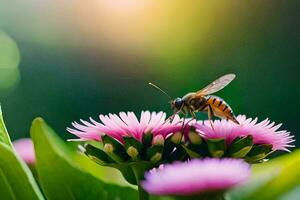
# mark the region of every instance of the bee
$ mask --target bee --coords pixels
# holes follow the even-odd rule
[[[170,101],[172,109],[174,110],[174,114],[169,119],[173,119],[176,114],[181,113],[184,115],[184,119],[189,113],[192,117],[192,119],[196,119],[195,112],[207,112],[209,120],[212,126],[211,120],[214,116],[225,119],[229,120],[237,124],[239,124],[230,106],[221,98],[217,96],[211,95],[221,90],[226,86],[236,77],[235,74],[227,74],[222,76],[205,87],[199,91],[195,92],[188,93],[182,97],[178,97],[171,101]],[[166,95],[171,99],[171,98],[167,93],[157,86],[151,83],[149,84],[162,92]]]

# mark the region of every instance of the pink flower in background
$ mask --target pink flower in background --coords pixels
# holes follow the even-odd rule
[[[139,120],[133,112],[120,112],[119,115],[114,114],[104,115],[99,116],[101,122],[98,122],[90,118],[90,122],[80,120],[82,124],[75,122],[71,124],[75,127],[73,128],[67,128],[68,131],[73,134],[80,138],[79,140],[101,140],[101,136],[106,134],[107,135],[114,138],[119,141],[124,142],[122,137],[126,136],[133,137],[141,141],[144,134],[150,132],[155,136],[160,135],[165,138],[170,134],[181,130],[181,125],[179,116],[175,116],[174,120],[172,122],[166,121],[166,114],[163,112],[156,112],[142,111],[140,119]]]
[[[18,155],[28,164],[34,164],[35,162],[35,156],[34,147],[31,139],[27,138],[22,138],[24,139],[20,139],[13,142],[13,145]]]
[[[229,189],[242,183],[248,178],[251,172],[250,165],[241,160],[235,159],[227,159],[207,158],[202,160],[196,159],[183,163],[176,163],[169,165],[165,165],[160,168],[152,170],[145,175],[145,181],[141,182],[144,189],[151,194],[158,195],[171,195],[176,196],[201,194],[209,191],[223,191]]]
[[[246,115],[238,115],[237,119],[241,125],[238,125],[226,120],[217,120],[213,121],[213,125],[214,129],[213,130],[208,120],[203,121],[199,121],[194,125],[196,129],[204,138],[209,139],[225,138],[228,145],[238,136],[243,137],[243,136],[252,135],[254,144],[270,144],[273,146],[273,150],[279,150],[290,151],[286,148],[295,146],[290,144],[295,141],[294,136],[285,130],[278,130],[282,124],[274,125],[276,124],[267,119],[263,121],[258,123],[258,119],[246,118]]]

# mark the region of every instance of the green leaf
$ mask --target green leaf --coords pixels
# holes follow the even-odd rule
[[[298,186],[286,193],[282,196],[281,196],[279,200],[292,200],[296,199],[295,200],[299,198],[300,196],[300,185]]]
[[[2,114],[1,105],[0,107],[0,194],[1,200],[4,199],[44,199],[35,181],[33,176],[28,167],[16,154],[12,146],[8,132],[6,128]]]
[[[223,139],[208,139],[207,141],[208,147],[210,154],[214,157],[222,157],[224,155],[225,151],[225,140]]]
[[[149,147],[150,147],[152,143],[153,135],[151,132],[147,132],[149,133],[144,134],[142,140],[143,147],[145,150]]]
[[[238,158],[242,158],[246,156],[249,152],[251,149],[253,145],[253,136],[249,135],[248,136],[241,138],[237,137],[237,138],[233,140],[228,149],[228,153],[230,156],[231,157]]]
[[[148,148],[146,153],[147,157],[148,160],[154,163],[156,163],[161,160],[164,147],[163,145],[154,145],[149,148]]]
[[[113,138],[107,135],[103,135],[102,138],[103,143],[104,145],[103,149],[108,155],[108,156],[116,162],[119,163],[121,163],[129,159],[129,157],[127,154],[125,149],[123,145],[122,145],[117,141]]]
[[[141,142],[132,137],[123,137],[125,144],[124,142],[124,146],[128,155],[130,156],[132,161],[136,161],[140,160],[142,152],[143,146]]]
[[[129,183],[134,185],[138,185],[137,179],[141,180],[143,177],[144,173],[144,172],[148,171],[153,168],[158,166],[153,163],[149,161],[139,161],[135,162],[131,162],[117,163],[109,164],[105,165],[107,166],[118,169],[122,174],[123,176]],[[137,171],[142,172],[143,174],[137,174]]]
[[[299,168],[300,164],[300,150],[296,150],[288,155],[283,156],[274,159],[268,162],[262,164],[258,164],[254,165],[253,170],[253,175],[247,185],[240,188],[234,190],[229,193],[232,199],[250,200],[251,199],[287,199],[288,195],[293,196],[298,192],[299,195],[300,177],[300,172]]]
[[[30,200],[40,200],[44,199],[30,171],[26,165],[16,155],[14,151],[11,147],[4,143],[0,142],[0,196],[1,200],[11,200],[9,199],[15,200],[19,199]]]
[[[192,158],[200,158],[201,156],[201,154],[195,151],[194,150],[193,145],[191,144],[187,146],[183,145],[182,146],[185,150],[188,155]]]
[[[86,144],[84,148],[85,148],[84,153],[92,160],[98,164],[104,166],[106,166],[117,169],[121,172],[123,176],[127,181],[129,183],[135,185],[137,185],[136,174],[137,169],[143,171],[147,171],[150,169],[156,167],[154,166],[156,165],[149,161],[124,162],[120,163],[115,163],[105,152],[98,148],[97,148],[90,144]]]
[[[131,163],[122,163],[118,164],[112,164],[106,165],[112,167],[119,170],[122,174],[124,178],[125,178],[127,182],[133,185],[137,185],[138,184],[134,173],[132,168],[130,164]]]
[[[137,149],[140,154],[142,151],[143,146],[141,142],[132,137],[123,137],[125,143],[124,145],[127,150],[129,147],[133,147]]]
[[[79,166],[90,173],[94,176],[105,182],[119,185],[123,185],[127,186],[130,185],[126,181],[122,176],[120,171],[111,167],[108,165],[102,166],[95,162],[90,158],[88,156],[84,156],[81,154],[76,153],[72,153],[71,156],[72,157],[72,161],[75,165]],[[82,146],[77,142],[69,142],[68,145],[72,151],[78,151],[78,146]],[[95,147],[102,149],[102,143],[97,142],[93,141],[88,142]],[[61,143],[64,145],[60,146],[58,147],[60,148],[65,148],[66,144],[59,139],[60,143],[56,143],[59,145]],[[109,158],[110,163],[111,162],[115,162],[113,160]],[[105,166],[109,166],[110,167],[105,167]]]
[[[48,200],[67,199],[85,199],[83,200],[92,199],[110,200],[119,199],[137,199],[137,193],[134,189],[127,187],[123,187],[116,185],[105,183],[97,177],[93,176],[90,172],[85,170],[82,166],[78,166],[77,163],[78,158],[83,156],[69,149],[64,142],[59,139],[54,132],[41,118],[37,118],[33,122],[31,129],[31,136],[33,140],[36,152],[36,156],[37,162],[36,166],[41,185]]]
[[[106,153],[102,150],[93,146],[94,145],[88,144],[84,146],[85,150],[84,153],[92,160],[100,165],[104,165],[115,162],[113,161],[112,161]]]
[[[10,146],[11,148],[12,146],[12,142],[11,144],[10,138],[5,125],[2,113],[1,104],[0,106],[0,142],[2,142]]]
[[[262,144],[260,145],[253,145],[253,146],[247,155],[246,154],[245,160],[249,163],[258,163],[263,162],[263,159],[272,152],[272,145],[270,144]]]

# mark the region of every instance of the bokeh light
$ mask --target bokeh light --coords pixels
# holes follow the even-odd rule
[[[3,32],[0,32],[0,92],[6,92],[16,86],[20,78],[20,74],[18,66],[19,64],[20,59],[19,50],[15,42],[10,36]]]

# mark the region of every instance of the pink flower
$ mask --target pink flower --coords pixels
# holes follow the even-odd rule
[[[27,138],[22,138],[24,139],[20,139],[13,142],[13,145],[18,155],[28,164],[34,164],[35,162],[35,156],[34,147],[31,139]]]
[[[237,119],[241,125],[238,125],[229,121],[223,120],[215,120],[213,123],[214,130],[211,126],[208,120],[203,121],[199,121],[194,125],[196,129],[203,137],[207,139],[211,139],[224,138],[229,145],[235,138],[239,136],[241,137],[249,135],[253,136],[253,140],[254,144],[270,144],[273,146],[273,150],[279,150],[290,151],[286,148],[295,146],[290,144],[295,141],[294,136],[285,130],[278,130],[282,124],[275,125],[275,123],[270,121],[269,119],[265,119],[264,121],[257,123],[258,119],[246,118],[246,115],[238,115]]]
[[[158,169],[152,170],[145,174],[145,181],[141,182],[144,189],[151,194],[158,195],[172,195],[176,196],[201,194],[210,191],[224,191],[244,182],[249,176],[251,172],[250,165],[241,160],[235,159],[227,159],[208,158],[201,160],[196,159],[183,163],[175,163],[171,165],[166,165]]]
[[[71,124],[75,127],[73,128],[67,128],[68,131],[73,134],[80,138],[79,140],[101,140],[101,136],[106,134],[107,135],[114,138],[119,141],[124,142],[122,137],[126,136],[133,137],[138,140],[141,141],[144,134],[150,132],[155,136],[160,135],[166,138],[170,134],[181,130],[181,125],[179,116],[175,116],[174,120],[172,122],[166,121],[166,114],[162,112],[155,113],[157,112],[142,111],[141,114],[140,121],[133,112],[120,112],[119,115],[114,114],[104,115],[100,115],[99,117],[102,123],[96,121],[90,118],[90,122],[80,120],[82,124],[75,122]]]

